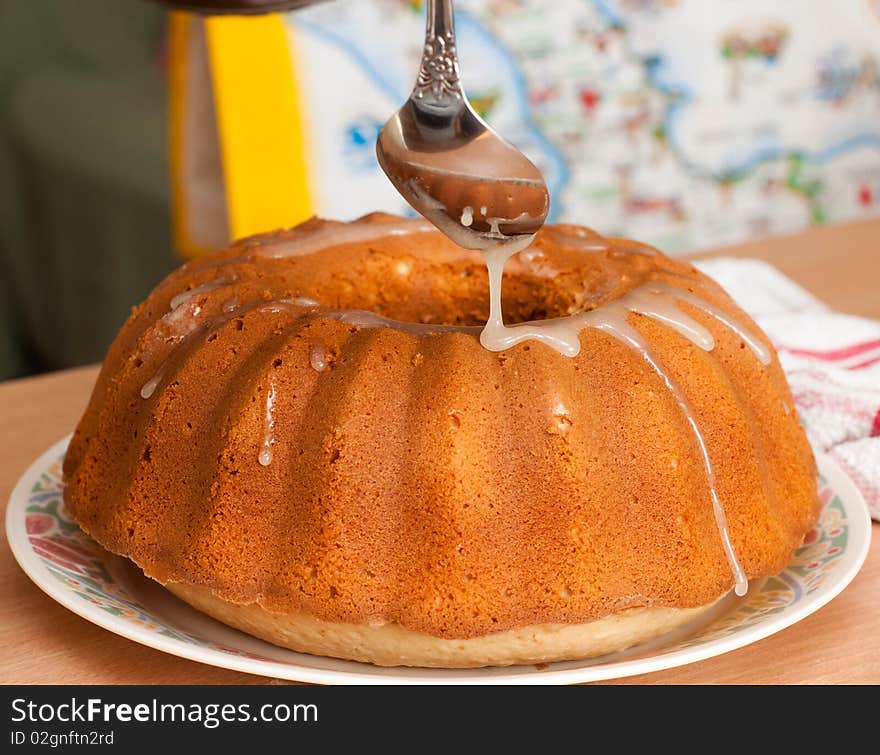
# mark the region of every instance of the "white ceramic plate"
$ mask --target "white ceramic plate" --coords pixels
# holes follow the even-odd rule
[[[130,561],[107,553],[79,529],[65,510],[62,497],[61,464],[68,442],[67,437],[45,452],[20,479],[11,496],[6,519],[7,537],[19,565],[42,590],[67,608],[107,630],[177,656],[253,674],[313,683],[576,683],[641,674],[695,662],[745,646],[784,629],[819,609],[844,589],[864,562],[870,541],[870,519],[860,493],[830,458],[819,458],[822,511],[819,521],[784,572],[752,586],[745,598],[728,597],[696,622],[635,649],[587,661],[559,662],[551,665],[459,670],[387,668],[296,653],[271,645],[232,629],[194,610],[145,576]]]

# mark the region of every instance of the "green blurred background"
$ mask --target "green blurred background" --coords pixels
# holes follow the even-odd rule
[[[177,263],[171,242],[167,171],[164,33],[164,12],[150,3],[115,0],[0,0],[0,379],[100,360],[133,304],[141,300]]]

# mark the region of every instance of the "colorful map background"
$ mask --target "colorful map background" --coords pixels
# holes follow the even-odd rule
[[[673,252],[796,230],[811,225],[880,214],[880,0],[564,0],[460,0],[456,3],[462,76],[469,96],[488,121],[540,165],[551,187],[553,219],[581,222],[605,233],[638,237]],[[421,50],[424,11],[419,0],[338,0],[287,16],[309,123],[311,173],[319,213],[346,218],[375,209],[402,212],[408,210],[376,166],[373,150],[377,129],[410,92]]]

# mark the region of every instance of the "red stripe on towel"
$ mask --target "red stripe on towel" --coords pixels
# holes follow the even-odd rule
[[[870,437],[880,437],[880,410],[878,410],[873,422],[872,428],[870,432]]]
[[[848,368],[848,369],[853,370],[861,369],[872,365],[876,363],[880,362],[880,356],[877,356],[857,364]]]
[[[834,350],[822,351],[792,348],[784,346],[779,347],[783,350],[796,355],[812,357],[828,361],[835,361],[846,358],[851,357],[880,346],[880,339],[864,342],[850,346]]]

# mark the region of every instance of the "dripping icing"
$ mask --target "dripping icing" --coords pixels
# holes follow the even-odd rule
[[[508,255],[504,250],[490,250],[486,253],[490,279],[490,318],[481,336],[482,345],[491,351],[501,351],[527,340],[537,340],[567,356],[574,357],[580,352],[580,332],[586,328],[605,329],[606,321],[617,320],[631,312],[649,317],[676,331],[701,349],[711,351],[715,344],[713,335],[706,328],[684,312],[677,302],[685,301],[712,316],[739,336],[765,366],[771,362],[771,353],[768,347],[738,322],[710,303],[695,295],[661,282],[650,282],[637,287],[618,299],[605,303],[596,309],[560,318],[505,325],[501,316],[500,287],[504,264]]]
[[[236,278],[219,278],[194,287],[178,294],[171,299],[168,312],[159,321],[160,325],[168,331],[168,338],[176,340],[184,339],[200,326],[198,317],[202,311],[202,305],[196,302],[197,298],[212,291],[227,287],[236,283]],[[224,311],[231,311],[226,309],[227,304],[223,304]],[[230,301],[238,301],[234,299]]]
[[[293,238],[274,238],[255,240],[252,244],[252,254],[256,257],[276,259],[300,256],[351,243],[359,243],[383,238],[430,232],[435,229],[431,224],[421,219],[415,219],[391,223],[349,224],[325,226],[309,231],[301,231]]]
[[[147,399],[151,398],[162,379],[163,379],[166,368],[166,363],[163,363],[153,376],[143,385],[140,391],[140,394],[143,399]]]
[[[218,278],[182,292],[172,298],[169,305],[169,309],[173,311],[178,309],[196,297],[214,290],[232,285],[235,281],[235,278]]]
[[[275,441],[274,433],[275,425],[275,411],[276,389],[274,383],[270,383],[266,395],[264,418],[265,429],[262,445],[258,457],[259,463],[263,466],[269,466],[273,458],[273,448]]]
[[[664,383],[683,413],[698,446],[708,484],[713,507],[713,512],[725,555],[734,577],[735,593],[739,596],[745,595],[748,589],[748,582],[731,542],[726,516],[718,494],[715,474],[704,438],[695,417],[692,407],[678,385],[664,369],[640,333],[626,322],[626,313],[621,313],[619,318],[608,318],[599,328],[637,351]]]
[[[707,301],[687,291],[683,291],[674,287],[662,284],[665,291],[681,300],[689,303],[715,318],[738,336],[750,349],[764,366],[768,366],[772,360],[772,353],[769,347],[762,342],[736,320],[728,316],[724,311]]]
[[[319,302],[313,299],[305,297],[295,297],[289,301],[294,305],[308,308],[312,308],[320,306]]]
[[[211,318],[206,321],[199,321],[198,316],[203,311],[199,305],[194,308],[188,321],[178,315],[168,320],[169,315],[174,315],[185,309],[185,305],[189,299],[180,304],[167,315],[160,319],[159,323],[172,326],[172,333],[166,340],[174,344],[174,349],[178,348],[189,339],[198,333],[203,332],[210,327],[228,319],[238,311],[240,304],[237,298],[232,298],[223,304],[222,308],[223,316]],[[153,376],[141,387],[140,394],[143,399],[150,399],[165,375],[171,355],[169,354],[160,364]],[[176,329],[183,322],[183,328]],[[191,289],[189,293],[196,289]]]
[[[323,345],[315,344],[311,346],[309,358],[310,364],[313,369],[318,372],[322,372],[327,366],[327,356]]]

